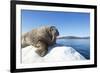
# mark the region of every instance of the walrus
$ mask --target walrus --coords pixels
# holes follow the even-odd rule
[[[56,38],[59,34],[58,29],[54,26],[44,26],[37,28],[33,29],[30,31],[24,34],[23,34],[21,38],[22,38],[21,45],[22,49],[23,48],[27,46],[31,45],[37,48],[36,53],[40,56],[42,57],[46,55],[48,51],[48,47],[54,45],[56,42]]]

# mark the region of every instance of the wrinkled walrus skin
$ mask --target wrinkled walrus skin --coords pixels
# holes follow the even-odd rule
[[[31,31],[24,34],[23,34],[21,38],[22,38],[21,45],[22,49],[23,48],[27,46],[31,45],[37,48],[36,53],[40,56],[42,57],[45,56],[48,50],[48,46],[50,46],[56,43],[56,38],[59,34],[59,33],[56,27],[54,26],[41,26],[43,27],[36,28],[32,30]]]

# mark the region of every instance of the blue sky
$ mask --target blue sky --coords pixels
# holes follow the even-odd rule
[[[51,25],[56,26],[56,27],[59,31],[60,35],[75,36],[89,36],[90,34],[90,14],[88,13],[84,13],[80,12],[82,13],[76,12],[62,12],[48,11],[44,11],[28,10],[21,10],[21,19],[22,29],[22,33],[25,32],[32,30],[34,28],[46,25],[50,25],[51,27]]]

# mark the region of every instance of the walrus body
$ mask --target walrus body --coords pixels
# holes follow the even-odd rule
[[[56,44],[56,38],[59,34],[58,30],[54,27],[56,26],[44,26],[34,29],[33,30],[22,35],[22,41],[21,45],[23,49],[25,47],[31,45],[39,49],[36,50],[36,53],[38,53],[38,55],[43,56],[45,56],[48,50],[48,46],[53,45],[55,42]]]

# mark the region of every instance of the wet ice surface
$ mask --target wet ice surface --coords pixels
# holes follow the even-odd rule
[[[43,62],[62,62],[71,61],[82,60],[86,60],[84,56],[83,56],[73,48],[68,46],[55,46],[49,47],[49,50],[46,56],[42,57],[41,57],[34,51],[38,48],[36,48],[32,46],[28,46],[24,48],[22,48],[22,63],[28,64],[31,63],[36,63],[40,62],[38,63]]]

